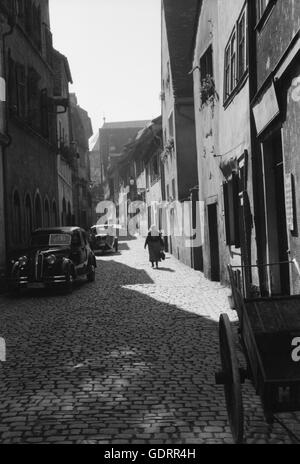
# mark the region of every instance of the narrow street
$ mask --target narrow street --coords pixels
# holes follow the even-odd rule
[[[219,313],[226,312],[235,322],[235,313],[230,310],[227,299],[230,290],[208,281],[200,274],[187,267],[168,254],[160,269],[151,269],[142,239],[120,242],[120,252],[99,257],[95,283],[77,282],[71,295],[32,291],[17,299],[2,295],[0,302],[0,336],[6,339],[7,361],[0,364],[0,443],[128,443],[171,444],[232,443],[225,406],[223,388],[214,385],[214,375],[219,366],[218,325]],[[290,437],[277,423],[270,430],[264,420],[260,403],[250,383],[246,382],[243,388],[245,423],[245,438],[247,443],[291,443]],[[291,414],[289,425],[298,435],[300,431],[295,414]]]

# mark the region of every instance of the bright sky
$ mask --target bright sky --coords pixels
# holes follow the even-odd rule
[[[54,47],[68,57],[74,84],[70,86],[70,91],[76,93],[79,105],[86,110],[91,118],[94,132],[103,125],[103,116],[107,122],[152,119],[160,115],[161,109],[159,97],[160,89],[160,43],[161,39],[160,18],[160,0],[50,0],[50,18]]]

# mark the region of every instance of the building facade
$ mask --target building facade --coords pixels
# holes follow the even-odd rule
[[[163,163],[166,200],[171,203],[175,202],[183,204],[192,200],[195,209],[195,196],[192,192],[198,189],[197,153],[196,148],[195,123],[193,88],[193,78],[191,72],[191,52],[193,40],[193,33],[198,4],[197,0],[189,0],[184,3],[178,0],[162,0],[162,28],[161,35],[162,39],[161,66],[162,74],[161,78],[162,122],[164,146]],[[200,245],[192,247],[187,244],[187,238],[193,236],[195,224],[191,223],[190,216],[188,220],[191,224],[188,235],[182,233],[181,228],[176,229],[179,221],[177,211],[181,209],[174,206],[170,211],[169,249],[172,254],[188,265],[199,268],[201,250]]]
[[[255,170],[254,183],[256,191],[256,215],[259,219],[257,223],[258,251],[259,262],[263,264],[274,263],[282,263],[271,267],[264,267],[260,275],[260,287],[266,294],[300,294],[300,247],[299,230],[300,192],[299,187],[300,171],[299,150],[300,134],[299,130],[300,114],[300,68],[299,64],[300,46],[300,3],[292,0],[266,0],[253,2],[251,11],[253,20],[252,25],[252,42],[251,59],[253,75],[251,110],[253,126],[253,144],[255,148]]]
[[[100,136],[99,131],[90,140],[90,149],[89,153],[90,169],[91,188],[92,206],[92,221],[95,225],[97,221],[97,216],[96,209],[97,211],[97,206],[104,198],[103,188],[102,183],[102,167],[100,157]]]
[[[61,101],[64,105],[58,106],[57,117],[57,163],[58,185],[58,203],[59,223],[61,226],[72,225],[73,207],[73,198],[72,171],[74,164],[75,157],[73,140],[73,136],[71,132],[71,123],[69,93],[69,84],[73,82],[67,58],[54,49],[53,58],[53,65],[55,74],[54,95],[56,99]]]
[[[113,166],[124,153],[124,148],[134,140],[138,132],[143,129],[150,121],[135,121],[105,122],[99,131],[100,155],[100,167],[104,200],[111,200],[118,204],[119,200],[119,180],[115,176],[115,171],[112,177],[109,173],[113,172]]]
[[[86,111],[78,105],[76,94],[72,93],[70,95],[70,105],[71,131],[73,138],[72,142],[73,146],[72,150],[75,150],[75,157],[73,165],[72,174],[73,208],[72,223],[84,228],[87,229],[91,226],[93,221],[92,214],[92,206],[89,151],[89,140],[93,133],[92,128],[91,121]]]
[[[15,5],[15,20],[13,26],[5,38],[4,53],[7,87],[7,134],[9,138],[9,145],[5,149],[4,170],[6,194],[6,206],[7,248],[8,252],[24,247],[27,243],[31,230],[44,225],[57,224],[58,216],[58,204],[56,150],[56,108],[53,96],[54,84],[52,54],[52,37],[50,29],[48,1],[29,0],[26,4],[21,0],[11,4]]]
[[[195,110],[200,201],[200,220],[203,233],[203,269],[205,276],[212,280],[226,282],[228,279],[227,264],[248,266],[256,262],[256,246],[255,239],[252,179],[250,113],[249,72],[248,56],[249,52],[248,27],[248,3],[243,0],[230,0],[225,4],[218,0],[203,0],[199,5],[193,65]]]
[[[5,147],[8,145],[9,140],[6,134],[6,82],[4,52],[5,35],[9,32],[11,21],[13,17],[12,12],[9,8],[9,2],[2,2],[0,6],[0,287],[5,275],[6,253],[6,238],[5,215],[5,199],[4,166]]]

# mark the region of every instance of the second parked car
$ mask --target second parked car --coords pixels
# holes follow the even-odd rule
[[[104,224],[102,225],[95,225],[91,227],[90,240],[91,246],[94,252],[99,252],[103,253],[106,251],[111,251],[118,252],[118,242],[117,231],[120,227],[118,225],[110,224],[108,225]]]

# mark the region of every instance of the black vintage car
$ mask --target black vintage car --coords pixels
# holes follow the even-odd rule
[[[32,233],[29,247],[21,253],[10,258],[9,284],[12,291],[17,292],[24,288],[41,288],[53,286],[65,286],[66,290],[71,290],[73,281],[78,277],[85,276],[91,282],[95,280],[95,275],[96,261],[95,256],[91,248],[85,231],[78,227],[61,227],[59,228],[51,228],[37,229]]]

